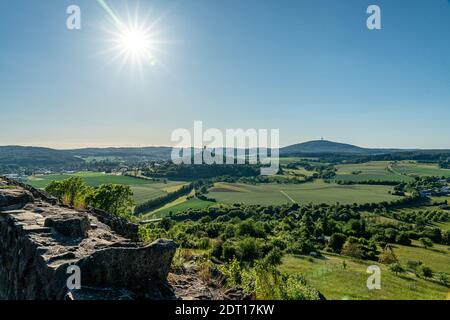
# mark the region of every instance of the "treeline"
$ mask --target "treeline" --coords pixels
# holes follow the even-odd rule
[[[221,176],[242,177],[251,177],[260,175],[260,166],[247,164],[243,165],[232,164],[230,165],[223,164],[223,165],[216,164],[208,165],[188,165],[184,164],[178,165],[168,162],[161,165],[153,167],[144,171],[143,175],[148,177],[161,178],[190,179],[204,179]]]
[[[410,160],[428,162],[438,162],[442,161],[444,163],[450,159],[450,150],[420,150],[418,151],[396,151],[385,153],[367,155],[363,154],[337,153],[301,153],[283,154],[283,157],[290,156],[302,157],[306,158],[311,157],[320,158],[324,162],[334,163],[335,164],[344,162],[347,163],[363,163],[373,161],[395,161]]]
[[[370,185],[379,185],[396,186],[400,184],[402,182],[397,181],[387,180],[375,180],[369,179],[371,180],[357,181],[339,180],[335,180],[334,182],[340,185],[353,185],[357,184]]]
[[[419,192],[427,190],[430,190],[437,194],[439,194],[442,188],[446,186],[449,181],[450,183],[450,178],[432,176],[430,177],[425,176],[423,177],[415,177],[414,181],[406,183],[401,183],[397,185],[394,189],[397,191],[410,192]]]

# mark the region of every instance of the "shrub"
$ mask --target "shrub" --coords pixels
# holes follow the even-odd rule
[[[440,273],[437,274],[436,277],[439,282],[445,286],[449,286],[450,281],[449,276],[445,273],[440,272]]]
[[[389,265],[389,269],[397,275],[400,273],[404,273],[405,271],[405,269],[398,263],[394,263]]]
[[[398,260],[393,250],[390,246],[386,246],[382,252],[379,257],[379,262],[382,263],[389,265],[390,264],[397,263],[398,261]]]
[[[330,238],[328,245],[334,252],[339,253],[341,250],[347,238],[344,234],[338,233],[334,233]]]
[[[223,254],[223,242],[219,240],[214,242],[211,251],[211,255],[216,258],[221,259]]]
[[[248,236],[258,238],[265,238],[266,234],[264,228],[259,224],[251,220],[247,220],[242,222],[238,225],[237,231],[237,235],[240,236]]]
[[[283,254],[281,250],[277,248],[274,248],[267,254],[264,260],[268,265],[275,266],[280,265],[282,261],[282,258]]]
[[[431,278],[433,277],[433,273],[432,269],[426,266],[422,265],[421,264],[418,271],[419,275],[426,279]]]
[[[396,240],[396,243],[404,245],[409,245],[411,244],[411,240],[409,238],[408,234],[405,232],[400,232],[396,237],[395,242]]]
[[[391,243],[395,243],[397,235],[398,235],[398,231],[395,229],[391,228],[387,228],[386,230],[385,228],[385,237],[386,241]]]
[[[219,266],[219,270],[224,276],[226,280],[226,285],[229,287],[242,287],[243,283],[243,271],[238,260],[235,257],[226,265]]]
[[[419,239],[420,242],[425,249],[433,246],[433,242],[430,238],[424,237],[423,237]]]
[[[306,282],[302,276],[297,274],[287,274],[279,272],[276,268],[267,265],[263,263],[258,263],[253,272],[255,286],[254,290],[256,299],[261,300],[320,300],[320,293],[316,290],[306,284]]]
[[[247,237],[237,243],[238,252],[240,257],[242,261],[248,261],[250,262],[255,260],[262,256],[261,248],[258,242],[253,238]]]
[[[45,189],[45,191],[54,196],[60,199],[64,204],[68,206],[72,206],[78,209],[85,208],[87,204],[86,198],[89,196],[93,189],[87,185],[80,177],[74,176],[76,177],[71,177],[62,181],[52,181]]]
[[[341,254],[346,256],[355,257],[353,258],[363,259],[364,257],[364,253],[361,247],[358,243],[354,243],[347,241],[344,245],[341,251]]]
[[[232,242],[228,240],[225,242],[224,242],[222,247],[223,249],[223,259],[229,261],[227,260],[231,260],[237,257],[237,249],[233,242]]]

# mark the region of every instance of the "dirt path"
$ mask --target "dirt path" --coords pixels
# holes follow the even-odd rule
[[[295,200],[286,193],[284,191],[280,191],[284,196],[288,198],[291,202],[296,203],[297,203]]]

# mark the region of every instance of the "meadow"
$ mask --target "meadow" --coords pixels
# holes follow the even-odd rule
[[[183,196],[172,202],[154,211],[149,213],[142,216],[143,219],[162,218],[167,216],[171,213],[174,214],[192,209],[193,210],[203,209],[211,206],[215,204],[214,202],[206,201],[195,198],[189,199],[185,196]]]
[[[217,183],[209,191],[208,196],[215,199],[220,203],[226,203],[230,204],[235,203],[251,204],[270,205],[277,205],[294,202],[306,204],[309,203],[322,203],[333,204],[337,202],[344,204],[363,203],[389,201],[395,200],[399,198],[388,193],[391,188],[387,186],[369,185],[339,185],[332,183],[327,183],[320,180],[314,182],[301,184],[258,184],[254,185],[234,183]]]
[[[450,275],[450,247],[448,246],[438,244],[434,244],[433,247],[426,249],[422,247],[418,241],[413,240],[411,246],[405,246],[397,244],[391,245],[394,250],[395,254],[402,265],[406,265],[409,260],[420,261],[433,270],[433,272],[444,272]]]
[[[321,259],[304,256],[287,255],[283,258],[283,262],[279,269],[284,272],[291,273],[301,273],[309,284],[316,288],[329,300],[435,300],[443,300],[448,298],[448,288],[438,283],[420,278],[411,273],[396,276],[387,266],[376,262],[366,261],[335,255],[326,255]],[[443,271],[441,266],[447,262],[446,269],[449,273],[448,255],[426,255],[418,248],[411,248],[407,250],[395,250],[400,261],[415,260],[419,255],[424,263],[432,268],[438,266]],[[370,275],[366,272],[368,265],[378,265],[381,270],[381,290],[369,290],[366,285],[367,279]]]
[[[441,168],[436,164],[429,164],[419,163],[412,161],[403,161],[397,162],[392,164],[391,167],[395,172],[403,175],[416,176],[439,176],[450,177],[450,169],[445,169]]]
[[[93,187],[97,187],[103,184],[116,184],[129,185],[133,192],[133,197],[137,204],[143,203],[148,200],[162,196],[169,192],[172,192],[183,186],[186,183],[177,181],[167,181],[167,183],[136,178],[128,176],[116,175],[93,172],[78,172],[80,173],[68,174],[60,174],[42,175],[30,176],[26,182],[34,187],[43,189],[52,181],[60,181],[75,176],[79,176],[89,185]]]
[[[399,173],[395,173],[387,169],[391,163],[387,161],[372,161],[374,162],[369,162],[357,164],[347,164],[337,165],[336,168],[337,170],[335,180],[348,181],[358,182],[371,180],[380,181],[409,182],[413,180],[413,178],[408,176],[403,175]]]

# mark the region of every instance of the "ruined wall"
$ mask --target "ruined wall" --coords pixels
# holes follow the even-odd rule
[[[0,299],[106,299],[173,298],[173,293],[165,284],[176,245],[171,241],[161,240],[149,245],[134,242],[137,238],[137,226],[121,219],[96,210],[80,212],[57,204],[56,200],[49,197],[39,191],[7,179],[0,178]],[[81,271],[82,290],[68,290],[66,283],[68,276],[67,271],[68,265],[78,265]]]

